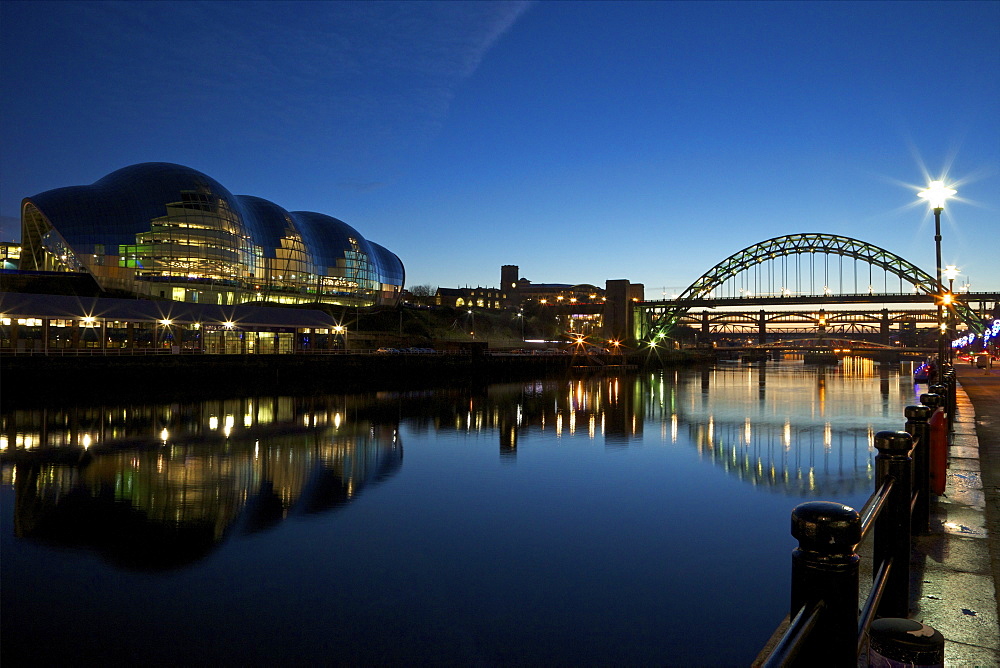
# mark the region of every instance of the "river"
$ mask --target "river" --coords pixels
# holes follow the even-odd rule
[[[792,361],[567,378],[425,391],[312,396],[271,396],[166,404],[136,402],[10,410],[0,415],[2,644],[5,662],[124,665],[399,664],[502,665],[748,665],[788,609],[791,508],[805,500],[836,500],[859,508],[873,489],[873,434],[903,428],[903,406],[919,402],[908,368],[849,358],[837,366],[815,367]]]

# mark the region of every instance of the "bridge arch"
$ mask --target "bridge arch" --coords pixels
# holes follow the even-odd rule
[[[691,307],[691,300],[711,297],[714,290],[727,280],[756,265],[783,256],[818,253],[853,258],[881,268],[913,286],[914,290],[933,297],[937,295],[936,279],[902,257],[872,244],[848,237],[819,233],[803,233],[772,238],[742,249],[721,261],[694,282],[666,308],[655,323],[641,317],[636,317],[636,339],[650,341],[668,337],[681,318]],[[975,313],[956,296],[949,307],[977,334],[982,334],[983,324]]]

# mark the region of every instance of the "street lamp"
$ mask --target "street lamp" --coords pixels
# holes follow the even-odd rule
[[[342,325],[334,325],[333,330],[336,334],[340,336],[342,344],[342,349],[346,352],[347,347],[346,344],[346,336],[347,328]]]
[[[941,242],[940,219],[945,200],[957,193],[955,189],[945,186],[943,181],[931,181],[927,188],[919,192],[918,196],[924,198],[932,207],[935,219],[936,273],[936,277],[938,340],[938,366],[940,375],[940,368],[944,361],[944,334],[943,307],[944,291],[942,279],[941,254]]]
[[[949,335],[954,336],[953,332],[955,328],[954,315],[954,301],[953,282],[960,274],[960,270],[954,265],[948,265],[943,272],[944,277],[949,281],[947,297],[948,312],[947,321]],[[949,363],[953,363],[954,353],[954,348],[949,344]]]
[[[943,272],[945,278],[949,279],[949,293],[953,293],[953,283],[954,279],[960,275],[960,269],[953,265],[948,265]]]

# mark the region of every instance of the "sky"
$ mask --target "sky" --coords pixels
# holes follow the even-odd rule
[[[933,179],[945,178],[959,191],[942,216],[942,263],[959,267],[974,291],[1000,288],[1000,2],[178,2],[4,2],[0,8],[0,240],[18,240],[20,200],[51,188],[88,184],[121,167],[140,162],[174,162],[205,172],[235,193],[264,197],[291,211],[316,211],[339,218],[401,257],[409,285],[498,287],[501,264],[516,264],[531,282],[594,283],[623,278],[645,284],[647,299],[681,290],[731,254],[772,237],[811,231],[853,237],[890,251],[934,274],[934,219],[916,192]]]

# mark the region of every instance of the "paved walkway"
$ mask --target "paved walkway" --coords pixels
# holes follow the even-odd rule
[[[916,538],[915,555],[923,579],[910,617],[936,628],[946,639],[946,666],[1000,666],[1000,631],[998,627],[998,598],[995,583],[1000,581],[1000,368],[985,370],[957,364],[958,388],[946,491],[932,506],[931,535]]]

